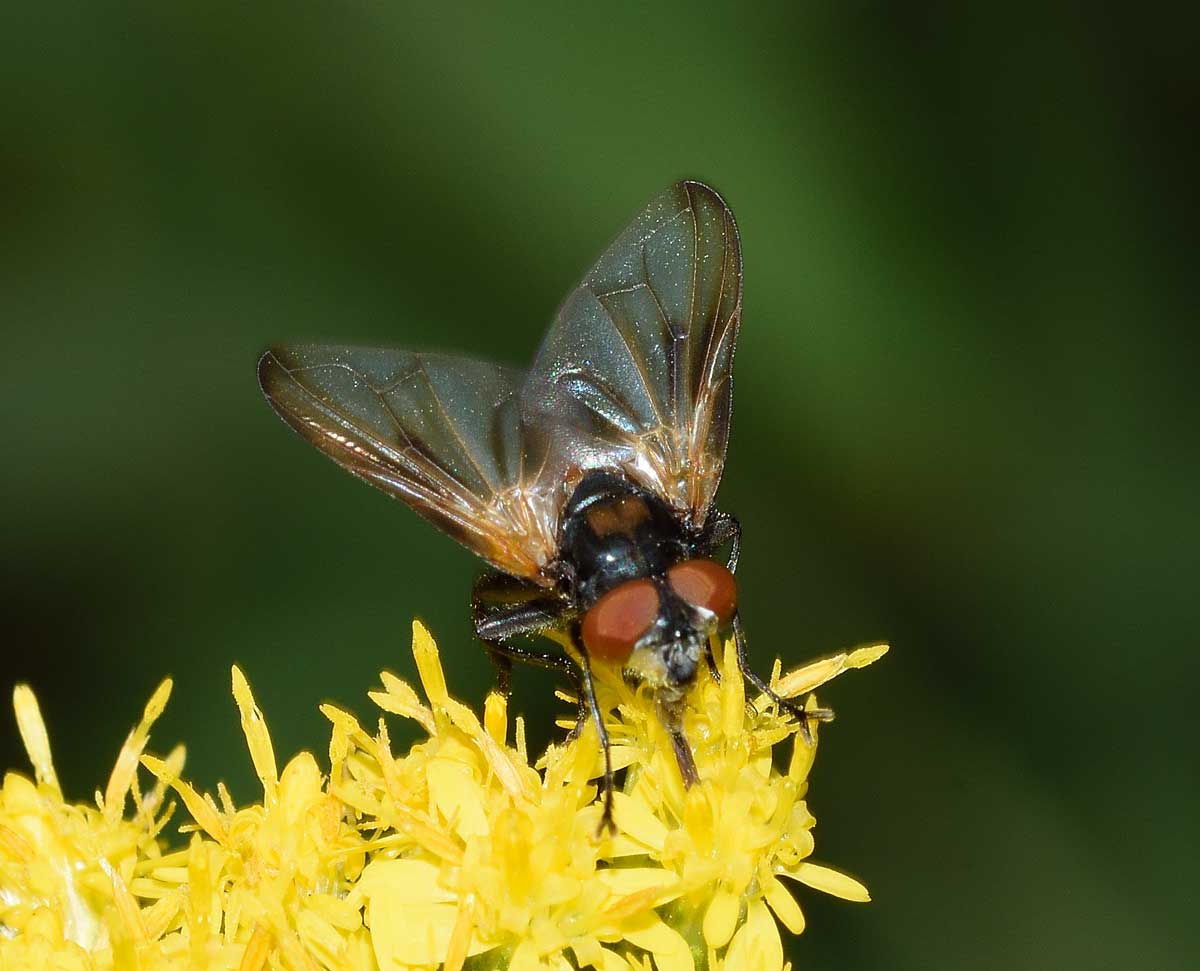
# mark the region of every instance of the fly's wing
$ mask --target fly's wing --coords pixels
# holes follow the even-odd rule
[[[390,349],[339,346],[299,345],[271,348],[259,361],[259,381],[274,411],[306,439],[347,470],[402,501],[496,567],[512,575],[549,586],[545,568],[555,557],[555,532],[561,499],[545,485],[543,446],[525,441],[516,394],[523,377],[518,370],[463,358]]]
[[[532,423],[559,423],[557,463],[582,468],[618,465],[639,483],[663,496],[695,526],[704,521],[721,477],[729,430],[733,356],[741,309],[742,271],[739,237],[732,214],[716,191],[698,182],[683,181],[657,195],[613,243],[565,301],[534,362],[522,393],[522,407]]]

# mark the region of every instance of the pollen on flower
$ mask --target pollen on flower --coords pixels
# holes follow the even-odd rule
[[[94,805],[66,802],[54,770],[49,736],[32,690],[22,685],[13,692],[17,723],[33,767],[33,779],[9,771],[0,790],[0,967],[100,971],[119,968],[259,971],[268,968],[344,971],[539,969],[777,971],[785,966],[780,926],[799,935],[806,920],[789,882],[858,902],[870,899],[857,879],[811,860],[814,820],[804,799],[816,744],[765,697],[747,698],[731,645],[715,645],[719,680],[703,674],[684,720],[701,781],[686,790],[652,699],[600,671],[601,705],[622,779],[615,800],[616,834],[598,836],[601,757],[594,726],[588,724],[530,764],[522,719],[511,720],[502,697],[489,696],[482,717],[451,696],[435,642],[417,622],[413,650],[424,698],[410,684],[387,673],[370,697],[383,712],[414,722],[426,737],[406,752],[393,752],[383,716],[372,729],[332,704],[320,708],[331,724],[327,772],[306,752],[279,768],[266,722],[240,669],[232,670],[232,691],[263,798],[238,808],[222,785],[211,795],[184,781],[182,747],[160,757],[146,754],[151,728],[167,703],[172,683],[163,682],[126,740]],[[874,644],[772,678],[773,689],[786,698],[807,694],[841,672],[871,663],[888,649]]]

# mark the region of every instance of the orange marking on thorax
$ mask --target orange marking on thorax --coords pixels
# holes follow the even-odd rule
[[[626,496],[611,502],[599,503],[585,513],[589,528],[599,537],[617,534],[633,535],[638,525],[650,518],[650,511],[642,498]]]

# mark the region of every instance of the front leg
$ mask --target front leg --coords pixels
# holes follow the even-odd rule
[[[731,573],[736,573],[740,552],[741,525],[738,519],[731,514],[712,510],[703,531],[700,543],[705,556],[727,543],[731,545],[730,553],[727,563],[727,567]]]
[[[744,679],[752,684],[760,693],[765,695],[775,703],[778,708],[790,714],[798,720],[804,740],[809,744],[813,743],[808,721],[830,721],[834,718],[832,710],[823,708],[808,710],[800,703],[781,697],[760,677],[750,668],[747,653],[746,638],[740,615],[734,613],[733,626],[738,667]]]
[[[614,802],[615,778],[612,762],[610,739],[602,715],[596,694],[589,658],[584,647],[580,631],[580,623],[576,620],[570,625],[570,636],[580,659],[583,699],[597,729],[598,739],[603,753],[604,769],[602,789],[604,802],[601,820],[597,831],[598,835],[607,830],[612,835],[616,835],[617,829],[613,818]]]
[[[512,665],[515,661],[562,672],[567,675],[581,698],[579,673],[569,659],[560,654],[515,646],[506,642],[512,638],[562,626],[569,616],[571,608],[562,598],[550,591],[499,573],[487,573],[478,578],[472,593],[472,609],[476,636],[481,640],[496,670],[497,690],[507,699],[510,693]]]
[[[576,735],[589,716],[593,719],[604,758],[603,793],[603,810],[599,829],[616,833],[613,815],[615,780],[612,762],[610,741],[597,698],[589,658],[582,642],[579,620],[572,615],[573,609],[563,598],[501,574],[485,574],[475,584],[472,601],[476,634],[483,643],[496,667],[498,689],[507,697],[509,693],[512,662],[516,661],[563,672],[570,679],[579,701]],[[516,647],[505,642],[510,638],[565,626],[579,659],[578,667],[567,657],[560,654]]]
[[[730,543],[730,551],[726,566],[731,574],[736,574],[740,553],[741,526],[739,520],[731,514],[712,509],[696,544],[695,554],[709,556],[726,543]],[[708,669],[715,681],[720,682],[721,676],[712,651],[711,639],[706,645],[705,656]]]

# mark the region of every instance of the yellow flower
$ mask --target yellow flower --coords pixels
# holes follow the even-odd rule
[[[481,718],[449,695],[436,646],[423,626],[415,623],[413,648],[425,700],[407,683],[386,673],[372,698],[383,711],[415,721],[428,737],[404,754],[393,754],[383,718],[373,732],[333,705],[321,708],[332,724],[327,777],[310,753],[296,755],[280,773],[266,725],[240,670],[233,668],[233,692],[263,798],[239,809],[220,785],[215,799],[182,781],[183,749],[160,759],[143,753],[172,686],[164,681],[130,734],[96,806],[65,803],[56,779],[46,730],[31,690],[19,686],[13,696],[19,728],[34,767],[34,780],[9,772],[0,791],[0,967],[92,971],[104,969],[293,969],[343,971],[538,969],[777,971],[785,966],[778,922],[795,934],[805,921],[786,879],[855,901],[869,898],[855,879],[810,861],[813,820],[804,798],[816,745],[763,696],[747,704],[731,643],[719,654],[721,680],[702,675],[684,723],[702,781],[686,791],[651,699],[628,687],[615,672],[598,672],[605,719],[623,781],[615,799],[616,835],[598,835],[601,755],[592,725],[530,762],[521,717],[510,721],[503,698],[489,695]],[[870,664],[888,649],[879,644],[814,663],[773,681],[775,689],[789,698],[805,694],[845,670]],[[174,807],[171,789],[190,815],[183,844],[162,836]],[[784,770],[774,767],[774,748],[789,745]],[[147,792],[138,783],[139,762],[155,778]]]

